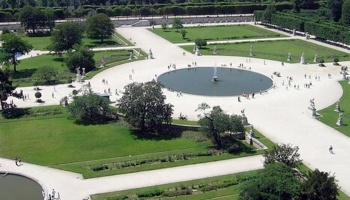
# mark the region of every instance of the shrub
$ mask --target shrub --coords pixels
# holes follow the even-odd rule
[[[231,154],[237,154],[241,152],[243,149],[239,146],[241,145],[235,144],[234,144],[228,148],[227,151]]]
[[[207,41],[203,39],[199,38],[198,38],[196,39],[195,40],[195,45],[199,47],[197,48],[202,48],[202,47],[207,45]]]
[[[150,190],[148,191],[142,192],[136,195],[140,198],[147,197],[154,197],[162,195],[164,192],[164,190],[156,189],[152,190]]]
[[[333,60],[335,64],[336,63],[339,62],[339,58],[335,57],[337,58],[333,58],[335,59]]]
[[[42,95],[41,92],[36,92],[35,95],[36,98],[39,99],[43,96]]]
[[[107,170],[108,168],[108,166],[104,165],[100,166],[98,166],[92,167],[92,170],[96,172],[99,171]]]
[[[105,200],[123,200],[128,199],[128,196],[126,195],[122,195],[124,196],[111,197],[107,197],[107,199]]]
[[[78,91],[77,90],[73,90],[72,93],[75,97],[78,93]]]

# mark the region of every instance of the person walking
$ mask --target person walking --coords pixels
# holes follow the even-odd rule
[[[329,148],[329,151],[332,155],[333,153],[333,148],[332,144]]]

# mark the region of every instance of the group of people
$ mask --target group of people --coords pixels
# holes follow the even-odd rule
[[[56,195],[56,192],[53,188],[52,190],[52,193],[48,195],[48,200],[60,200],[60,194],[58,191]]]

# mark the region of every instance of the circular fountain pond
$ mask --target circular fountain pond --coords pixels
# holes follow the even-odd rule
[[[196,95],[211,96],[236,96],[241,95],[244,93],[252,94],[267,90],[273,86],[273,81],[267,76],[249,70],[236,69],[224,67],[197,67],[193,68],[188,68],[171,71],[162,74],[158,77],[157,81],[164,86],[169,89],[179,92]]]
[[[0,199],[3,200],[15,200],[19,199],[32,200],[43,200],[42,188],[38,183],[31,179],[20,175],[0,173]]]

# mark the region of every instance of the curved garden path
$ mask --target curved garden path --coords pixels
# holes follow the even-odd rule
[[[229,113],[239,113],[244,108],[249,122],[266,136],[277,143],[289,143],[300,147],[300,154],[306,165],[313,169],[318,168],[323,171],[333,172],[338,180],[342,190],[350,196],[350,181],[349,177],[350,171],[350,158],[348,154],[350,150],[350,139],[334,129],[327,126],[312,118],[307,109],[310,99],[315,98],[316,109],[322,109],[336,102],[342,96],[342,90],[337,81],[341,79],[339,72],[340,68],[329,64],[325,67],[321,68],[314,64],[303,65],[299,64],[286,64],[283,68],[280,62],[266,60],[266,66],[263,60],[252,58],[250,63],[246,63],[246,58],[240,57],[218,56],[196,56],[188,52],[184,56],[181,48],[155,35],[144,28],[136,28],[127,27],[116,29],[120,34],[136,43],[136,48],[141,48],[147,53],[151,48],[155,59],[132,62],[108,69],[100,73],[90,80],[93,91],[101,93],[111,87],[111,91],[122,90],[125,85],[133,81],[151,81],[155,76],[167,71],[169,63],[176,64],[177,68],[185,68],[193,62],[197,62],[197,66],[210,66],[233,63],[233,66],[237,66],[241,63],[252,70],[266,75],[270,77],[274,71],[280,72],[282,76],[273,78],[277,88],[269,90],[267,94],[257,95],[252,100],[242,99],[241,103],[237,102],[237,97],[208,97],[185,94],[178,98],[175,92],[164,91],[168,101],[174,105],[174,118],[178,117],[180,113],[187,115],[191,119],[197,119],[196,109],[199,103],[205,102],[212,106],[219,105]],[[61,193],[61,199],[70,199],[74,200],[84,198],[90,194],[130,188],[133,188],[212,176],[231,173],[236,171],[257,169],[262,167],[261,156],[194,165],[130,174],[83,180],[80,175],[25,163],[22,167],[15,167],[14,161],[0,159],[2,166],[0,170],[18,172],[34,177],[50,191],[52,187]],[[43,98],[47,104],[57,104],[59,99],[71,91],[64,85],[58,85],[56,89],[55,98],[51,97],[53,86],[42,87]],[[287,82],[286,76],[293,77],[292,85],[299,85],[299,90],[282,86],[283,81]],[[24,107],[37,106],[33,98],[26,102],[14,100],[17,105]],[[32,97],[34,96],[33,88],[19,88]],[[312,81],[313,86],[309,89],[303,87],[304,83],[308,83]],[[327,148],[333,144],[335,154],[330,154]],[[311,75],[311,79],[305,79],[304,74]],[[315,81],[314,76],[320,76],[320,81]],[[102,79],[108,80],[108,85],[102,83]],[[115,100],[119,97],[113,94],[111,98]],[[342,62],[343,65],[349,65],[350,62]],[[131,74],[134,80],[128,79]],[[328,78],[328,74],[332,74],[332,78]],[[300,39],[304,38],[293,36]]]

